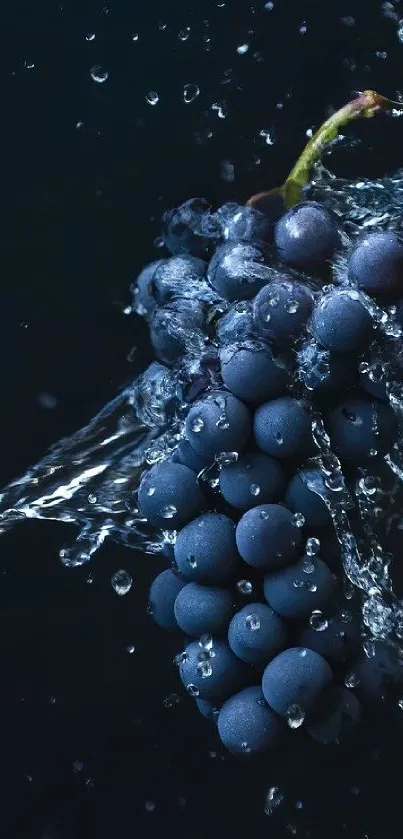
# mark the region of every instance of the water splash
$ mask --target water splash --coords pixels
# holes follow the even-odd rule
[[[156,361],[110,402],[83,428],[56,443],[43,458],[7,486],[0,495],[0,534],[10,530],[16,523],[32,519],[49,519],[76,524],[77,534],[72,544],[61,549],[60,558],[65,565],[74,566],[88,562],[107,539],[151,553],[158,553],[171,538],[170,530],[157,532],[149,526],[137,508],[137,490],[143,470],[169,456],[183,436],[185,416],[190,403],[208,388],[217,387],[217,346],[230,339],[249,339],[252,333],[250,303],[229,304],[222,300],[203,282],[196,278],[188,283],[185,297],[199,300],[204,308],[203,328],[196,342],[183,332],[191,351],[170,367]],[[379,537],[379,531],[386,533],[394,518],[399,517],[403,499],[403,444],[398,444],[383,460],[384,471],[379,481],[374,481],[370,469],[361,469],[353,486],[347,484],[337,457],[331,450],[329,439],[320,416],[313,414],[312,425],[318,453],[314,461],[325,477],[324,484],[309,487],[322,496],[329,509],[340,545],[345,578],[361,593],[363,620],[368,637],[387,638],[401,648],[403,637],[403,605],[394,592],[389,568],[390,558]],[[400,231],[403,206],[403,170],[381,180],[349,182],[336,177],[318,165],[306,197],[324,202],[336,212],[342,223],[347,245],[365,227]],[[403,370],[402,333],[395,323],[393,310],[383,310],[367,299],[383,342],[372,350],[374,355],[364,362],[375,377],[380,363],[386,380],[389,399],[402,428],[403,416],[403,391],[393,374],[397,364]],[[210,235],[224,239],[228,218],[235,208],[228,204],[228,212],[223,208],[207,217]],[[295,379],[296,392],[302,388],[310,389],[300,357],[300,368]],[[345,282],[345,261],[342,257],[334,267],[335,282]],[[327,358],[317,358],[314,387],[326,372]],[[274,279],[278,268],[257,265],[256,269],[267,273],[267,279]],[[253,587],[248,581],[240,580],[238,589],[248,596]]]

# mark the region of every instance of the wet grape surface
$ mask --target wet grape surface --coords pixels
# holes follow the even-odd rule
[[[270,3],[166,4],[138,10],[119,2],[89,4],[80,16],[70,3],[44,3],[40,9],[18,1],[7,11],[1,69],[4,86],[4,223],[1,234],[5,265],[1,338],[3,343],[2,486],[23,473],[55,442],[85,426],[152,358],[144,320],[121,315],[130,304],[128,289],[144,264],[160,257],[160,219],[163,211],[199,193],[216,205],[240,200],[284,177],[309,135],[327,115],[357,91],[372,86],[398,100],[402,48],[400,3],[327,3],[274,1]],[[70,569],[68,552],[78,531],[72,526],[30,521],[2,537],[3,688],[1,706],[6,724],[3,739],[3,833],[9,837],[131,835],[133,823],[141,836],[166,826],[187,839],[220,835],[230,820],[232,836],[265,829],[275,836],[388,838],[389,815],[396,805],[395,735],[402,725],[398,696],[391,737],[378,735],[377,720],[359,744],[335,758],[318,745],[309,753],[300,731],[293,767],[285,754],[240,767],[219,747],[216,737],[180,690],[172,660],[179,646],[146,615],[147,591],[152,578],[167,566],[157,555],[144,555],[109,542],[110,522],[99,532],[84,531],[78,553],[84,563]],[[364,222],[369,202],[364,179],[391,173],[401,166],[401,120],[353,126],[324,163],[343,176],[361,178],[352,193],[338,193]],[[82,496],[83,522],[104,505],[107,519],[120,512],[92,486]],[[400,182],[393,178],[378,201],[379,223],[401,193]],[[364,474],[357,490],[364,509],[373,498],[371,483]],[[123,597],[110,581],[122,573],[134,583]],[[115,406],[123,415],[122,440],[132,446],[125,408]],[[240,608],[252,599],[244,578],[239,590]],[[315,198],[322,201],[328,188],[326,177],[315,186]],[[101,552],[91,564],[85,561],[93,540]],[[399,526],[393,522],[391,538],[399,539]],[[125,472],[112,476],[124,488]],[[59,562],[59,549],[64,545],[66,563]],[[161,454],[156,440],[151,460]],[[166,545],[172,539],[167,516]],[[156,374],[154,388],[165,387]],[[351,215],[351,233],[358,218]]]

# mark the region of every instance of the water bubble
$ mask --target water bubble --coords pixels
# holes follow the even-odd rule
[[[309,619],[309,624],[312,629],[320,632],[326,630],[328,627],[328,621],[320,610],[314,610],[311,615]]]
[[[201,661],[197,664],[197,668],[196,668],[198,675],[199,675],[203,678],[207,678],[211,676],[213,671],[212,672],[212,667],[209,661],[205,660],[206,661]]]
[[[261,487],[256,483],[252,483],[250,486],[250,493],[254,496],[256,497],[257,496],[261,493]]]
[[[305,549],[308,556],[315,556],[318,552],[320,548],[320,540],[312,537],[307,540]]]
[[[85,37],[86,41],[91,42],[95,40],[96,36],[97,35],[93,32],[89,32],[91,33],[87,33],[87,34]]]
[[[310,593],[315,593],[317,590],[317,584],[313,583],[312,584],[308,584],[307,588]]]
[[[399,23],[397,31],[397,37],[400,43],[403,44],[403,19],[399,21]]]
[[[244,43],[240,45],[239,45],[236,50],[238,54],[239,55],[243,55],[247,53],[249,49],[249,45],[248,43]]]
[[[251,595],[253,591],[253,587],[251,582],[245,579],[242,579],[237,582],[236,587],[239,592],[243,595]]]
[[[155,91],[149,91],[145,98],[147,103],[153,106],[157,105],[159,101],[159,96],[157,92]]]
[[[213,639],[211,635],[209,634],[205,634],[201,636],[199,640],[199,644],[202,648],[204,650],[208,652],[212,651],[213,643]]]
[[[299,28],[299,32],[301,35],[305,35],[307,31],[307,26],[305,22],[306,21],[303,21]]]
[[[292,314],[296,313],[299,309],[299,302],[296,300],[292,299],[286,303],[285,308],[288,313]]]
[[[247,616],[245,620],[245,624],[250,631],[255,631],[259,630],[261,625],[259,617],[255,614],[251,614]]]
[[[137,42],[139,39],[139,35],[138,33],[134,33],[132,36],[132,40],[133,42]]]
[[[97,496],[93,494],[90,493],[88,496],[88,502],[91,504],[95,504],[97,501]]]
[[[305,587],[305,583],[303,580],[299,579],[295,579],[293,582],[293,587],[297,589],[301,589]]]
[[[259,515],[260,519],[264,520],[268,520],[269,518],[269,512],[266,510],[264,509],[260,511]]]
[[[90,74],[93,81],[99,84],[105,83],[109,76],[109,72],[100,65],[95,65],[90,69]]]
[[[84,766],[83,762],[79,760],[75,760],[72,765],[73,770],[74,774],[77,774],[83,771]]]
[[[195,556],[196,555],[190,554],[186,557],[186,560],[192,569],[195,569],[197,566],[197,560]]]
[[[398,701],[398,708],[401,710],[403,710],[403,698],[400,698]]]
[[[264,316],[264,322],[269,323],[271,319],[271,314],[268,312],[266,312]]]
[[[200,88],[195,84],[189,83],[184,85],[183,92],[183,97],[185,104],[189,104],[195,100],[199,96],[200,92]]]
[[[35,64],[33,62],[26,60],[23,63],[23,65],[24,69],[29,70],[31,70],[35,68]]]
[[[222,415],[221,415],[216,423],[216,427],[220,429],[221,430],[228,430],[230,426],[227,416],[224,414]]]
[[[134,645],[130,644],[132,645],[128,645],[125,647],[125,651],[129,654],[133,654],[134,653],[136,649]]]
[[[202,418],[198,416],[192,419],[190,424],[191,430],[195,433],[199,433],[204,427],[204,422]]]
[[[304,658],[307,656],[307,651],[304,647],[299,653],[299,657]]]
[[[296,729],[300,727],[303,723],[305,719],[305,713],[303,709],[297,704],[293,704],[288,708],[286,713],[288,726],[292,729]]]
[[[159,21],[158,24],[158,29],[161,31],[165,31],[167,28],[167,24],[163,21]]]
[[[155,809],[155,802],[154,802],[150,800],[145,802],[145,808],[147,812],[153,812]]]
[[[174,658],[174,664],[179,667],[187,661],[189,657],[187,652],[185,651],[181,651],[181,652],[177,654]]]
[[[283,804],[284,800],[284,794],[278,786],[271,786],[268,790],[266,795],[265,802],[264,811],[266,815],[270,815]]]
[[[190,683],[186,686],[186,689],[190,696],[195,697],[199,696],[200,691],[199,690],[194,684]]]
[[[314,564],[309,558],[305,557],[302,561],[302,569],[305,574],[311,574],[313,573],[315,569],[315,565]]]
[[[173,505],[166,505],[162,507],[161,512],[161,516],[165,519],[171,519],[175,516],[177,512],[177,508]]]
[[[245,741],[244,740],[241,744],[242,751],[245,753],[250,753],[251,751],[251,746]]]
[[[149,487],[147,491],[147,496],[151,497],[155,494],[156,488],[154,487]]]
[[[302,528],[305,523],[305,519],[301,512],[297,512],[293,515],[292,520],[292,522],[294,526],[298,528]]]
[[[130,591],[132,584],[132,577],[127,571],[123,570],[119,570],[112,576],[111,581],[112,586],[116,593],[121,596],[126,595]]]

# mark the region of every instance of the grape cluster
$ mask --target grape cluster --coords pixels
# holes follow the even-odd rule
[[[381,702],[402,683],[399,669],[388,648],[375,641],[369,655],[362,652],[359,604],[345,594],[339,550],[332,517],[332,501],[341,485],[324,465],[314,427],[318,415],[323,421],[332,454],[340,461],[343,481],[353,481],[356,468],[369,468],[374,475],[381,458],[390,452],[398,436],[398,421],[389,403],[387,373],[372,377],[370,359],[389,339],[382,330],[381,305],[394,305],[397,327],[403,306],[403,244],[395,234],[373,231],[349,244],[337,218],[323,205],[307,200],[284,213],[275,202],[262,211],[228,204],[213,214],[205,201],[195,199],[164,215],[164,242],[173,255],[145,267],[133,288],[135,309],[149,320],[153,345],[160,360],[171,365],[187,352],[194,357],[209,353],[206,363],[213,372],[208,387],[187,405],[182,437],[173,453],[143,474],[138,494],[140,512],[151,525],[175,536],[171,568],[161,573],[151,585],[149,610],[160,627],[185,633],[185,650],[177,656],[180,678],[202,714],[215,722],[222,742],[233,754],[255,754],[274,747],[289,729],[303,728],[320,743],[337,743],[361,720],[362,708]],[[348,264],[344,284],[331,277],[331,262],[342,253]]]

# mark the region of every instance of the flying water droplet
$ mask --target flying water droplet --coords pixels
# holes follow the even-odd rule
[[[132,577],[127,571],[123,570],[119,570],[112,576],[111,581],[112,586],[116,593],[121,596],[126,595],[130,591],[132,584]]]
[[[251,582],[245,579],[242,579],[237,582],[236,587],[239,592],[243,595],[251,595],[253,591],[253,587]]]
[[[265,802],[264,811],[266,815],[272,815],[274,811],[278,809],[282,805],[284,801],[284,795],[279,786],[271,786],[268,790],[266,795]]]
[[[189,83],[184,85],[183,92],[183,97],[185,104],[189,104],[195,100],[199,96],[200,92],[200,88],[195,84]]]
[[[294,526],[298,528],[302,528],[305,524],[305,519],[302,513],[297,512],[293,515],[292,520],[292,522]]]
[[[90,74],[93,81],[99,84],[105,83],[109,77],[109,72],[100,65],[95,65],[90,69]]]
[[[153,106],[157,105],[159,101],[159,96],[157,92],[152,90],[153,91],[149,91],[145,98],[147,103]]]

